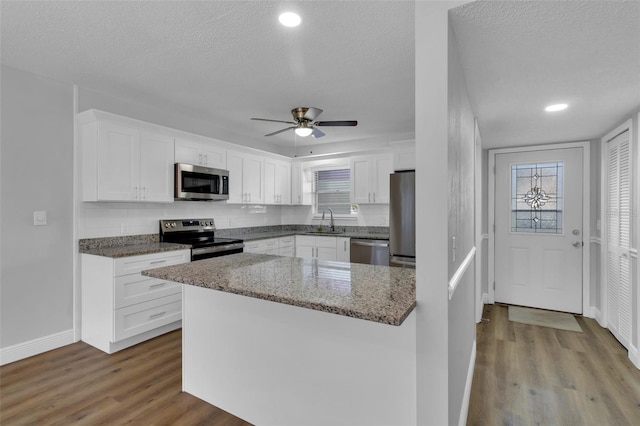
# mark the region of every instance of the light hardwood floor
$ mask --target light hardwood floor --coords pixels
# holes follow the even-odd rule
[[[606,329],[602,329],[594,320],[577,317],[584,334],[509,322],[506,305],[486,305],[484,315],[488,319],[477,326],[477,356],[468,417],[468,425],[640,425],[640,372],[628,360],[626,351]],[[0,425],[121,425],[243,425],[247,423],[209,404],[181,391],[181,331],[177,330],[110,356],[81,342],[0,367]]]
[[[508,308],[503,305],[485,305],[483,318],[489,319],[477,325],[477,353],[467,425],[640,425],[640,371],[629,361],[627,352],[611,334],[608,330],[601,328],[593,319],[576,317],[584,333],[579,333],[517,323],[508,321]]]
[[[193,396],[181,392],[181,329],[110,355],[81,342],[0,367],[0,425],[119,425],[123,424],[144,425],[246,425],[249,424]]]

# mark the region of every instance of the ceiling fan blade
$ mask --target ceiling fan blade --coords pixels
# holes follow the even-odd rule
[[[313,123],[316,126],[357,126],[357,121],[351,120],[353,121],[321,121]]]
[[[272,136],[286,131],[292,129],[294,129],[298,126],[294,126],[290,127],[287,128],[283,129],[282,129],[278,131],[267,134],[264,136]]]
[[[323,112],[323,110],[318,108],[313,107],[309,107],[303,117],[304,118],[310,121],[313,121],[317,117]]]
[[[289,121],[275,120],[271,119],[255,118],[251,118],[251,120],[265,121],[270,122],[274,122],[290,124],[297,124],[297,123]]]
[[[314,138],[318,138],[326,135],[325,134],[325,133],[318,129],[314,127],[311,136],[313,136]]]

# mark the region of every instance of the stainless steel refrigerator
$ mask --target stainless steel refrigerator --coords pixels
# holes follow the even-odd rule
[[[389,265],[392,266],[415,268],[415,171],[399,171],[390,175],[390,201],[389,224],[390,231],[389,248],[390,258]]]

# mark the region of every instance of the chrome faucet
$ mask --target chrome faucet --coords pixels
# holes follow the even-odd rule
[[[325,211],[328,210],[329,210],[330,214],[330,230],[331,232],[335,232],[335,228],[334,221],[333,210],[330,208],[326,208],[328,209],[323,209],[322,218],[323,221],[325,218]]]

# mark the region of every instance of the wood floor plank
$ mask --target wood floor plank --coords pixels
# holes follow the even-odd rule
[[[484,320],[477,327],[477,354],[468,415],[467,425],[640,425],[640,371],[629,361],[627,352],[608,330],[602,328],[592,319],[580,317],[576,318],[582,329],[581,333],[517,323],[508,322],[508,307],[503,305],[486,305],[483,315]]]
[[[0,425],[112,425],[116,424],[149,425],[248,425],[248,423],[195,397],[181,392],[181,329],[113,354],[109,355],[81,342],[0,367]]]

